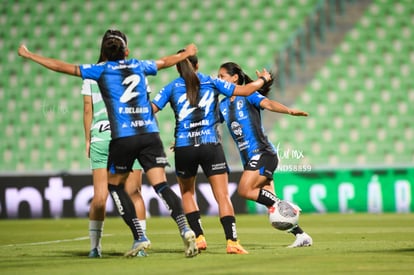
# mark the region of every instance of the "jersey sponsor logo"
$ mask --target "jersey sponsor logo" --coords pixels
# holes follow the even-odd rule
[[[249,161],[248,165],[253,168],[256,168],[258,163],[258,162],[254,160],[250,160],[252,161]]]
[[[108,120],[104,120],[106,121],[102,121],[98,122],[92,126],[91,130],[98,129],[98,132],[110,131],[110,125]]]
[[[124,64],[114,65],[108,64],[108,67],[114,70],[124,69],[129,68],[135,68],[139,66],[138,64]]]
[[[211,133],[212,132],[208,129],[209,130],[193,131],[192,131],[187,134],[187,138],[191,138],[198,137],[204,135],[210,135]]]
[[[249,166],[253,168],[256,168],[261,157],[261,154],[257,154],[253,156],[252,156],[248,163]]]
[[[191,122],[189,125],[189,126],[186,124],[184,124],[184,128],[187,129],[195,128],[197,127],[204,126],[208,126],[210,125],[209,120],[203,119],[203,120],[196,122]]]
[[[159,164],[168,164],[168,159],[165,157],[156,157],[156,163]]]
[[[100,132],[110,131],[110,124],[101,124],[99,127],[99,132],[102,133]]]
[[[136,121],[131,121],[130,123],[130,127],[134,128],[138,127],[141,127],[153,124],[154,123],[150,120],[134,120]]]
[[[222,163],[212,164],[211,168],[213,171],[216,170],[226,169],[227,166],[225,162]]]
[[[243,142],[238,142],[237,145],[240,151],[242,151],[248,148],[249,146],[249,141],[241,141]]]
[[[119,107],[118,112],[121,114],[134,114],[149,113],[149,108],[147,107]]]

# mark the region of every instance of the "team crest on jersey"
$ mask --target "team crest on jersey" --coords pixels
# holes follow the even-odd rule
[[[243,100],[238,100],[237,103],[237,108],[239,111],[242,107],[243,108],[244,103]]]
[[[236,121],[233,121],[231,124],[231,129],[234,134],[234,135],[238,136],[242,136],[243,133],[241,125]]]

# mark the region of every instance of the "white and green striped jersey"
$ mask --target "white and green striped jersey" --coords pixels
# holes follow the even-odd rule
[[[111,140],[111,135],[110,126],[106,109],[106,107],[102,98],[99,88],[97,84],[94,80],[86,79],[83,82],[81,93],[82,95],[91,96],[93,104],[93,118],[91,128],[91,143],[101,141],[106,141]]]

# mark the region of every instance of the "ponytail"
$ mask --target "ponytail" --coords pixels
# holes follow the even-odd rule
[[[180,75],[185,81],[187,98],[191,106],[196,106],[198,102],[199,96],[200,85],[200,81],[195,71],[196,65],[197,67],[198,60],[196,56],[192,56],[182,61],[177,64],[177,69]],[[181,50],[177,53],[183,52],[185,50]]]

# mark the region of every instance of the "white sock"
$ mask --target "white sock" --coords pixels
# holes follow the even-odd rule
[[[141,227],[145,235],[146,235],[146,220],[139,220],[140,224]]]
[[[91,249],[98,248],[99,252],[101,249],[101,239],[103,231],[104,223],[104,221],[92,220],[90,220],[89,223],[89,234]]]

